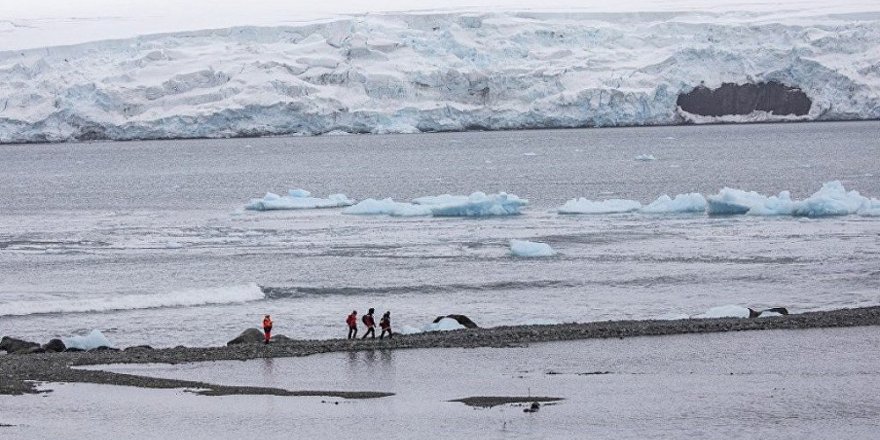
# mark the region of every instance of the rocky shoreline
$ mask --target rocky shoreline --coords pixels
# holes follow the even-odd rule
[[[262,394],[289,396],[322,396],[346,398],[373,398],[390,396],[391,393],[368,391],[294,391],[272,388],[225,386],[199,382],[155,378],[73,367],[93,365],[130,363],[178,363],[302,356],[331,352],[460,347],[509,347],[532,343],[601,338],[616,338],[738,331],[874,326],[880,325],[880,306],[805,313],[766,318],[730,318],[593,322],[578,324],[515,326],[427,333],[412,335],[397,335],[393,339],[357,340],[289,340],[267,345],[252,343],[220,347],[183,347],[152,349],[142,346],[120,351],[106,350],[75,352],[0,355],[0,396],[44,392],[36,387],[39,382],[74,382],[170,389],[189,389],[201,395]]]

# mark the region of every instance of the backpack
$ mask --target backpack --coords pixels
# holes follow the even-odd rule
[[[368,317],[369,315],[367,314],[362,316],[362,321],[364,325],[369,325],[368,321]]]

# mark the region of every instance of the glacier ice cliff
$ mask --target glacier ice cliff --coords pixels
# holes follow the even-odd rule
[[[759,108],[740,120],[827,120],[880,118],[880,14],[807,15],[783,12],[700,12],[637,13],[535,12],[369,14],[280,27],[242,27],[161,34],[56,47],[0,52],[0,143],[110,139],[114,140],[340,133],[401,133],[490,129],[648,125],[735,120],[686,112],[677,105],[679,97],[694,90],[716,89],[727,83],[742,85],[772,83],[799,90],[812,104],[801,116],[783,115]]]

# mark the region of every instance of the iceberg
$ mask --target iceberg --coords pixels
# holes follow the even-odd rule
[[[556,253],[551,246],[545,243],[541,243],[522,240],[510,240],[509,244],[512,255],[519,257],[547,257],[556,255]]]
[[[635,157],[635,160],[640,161],[656,161],[657,159],[654,155],[648,154],[642,154]]]
[[[788,191],[782,191],[776,196],[765,196],[753,191],[746,192],[742,190],[727,188],[722,189],[719,194],[707,197],[707,214],[712,215],[729,215],[744,214],[760,216],[793,216],[816,217],[839,216],[857,214],[868,216],[873,216],[880,206],[880,201],[863,196],[856,191],[847,192],[841,181],[831,181],[823,184],[820,190],[804,200],[793,200]]]
[[[344,214],[355,215],[384,215],[408,217],[409,216],[430,216],[431,212],[430,207],[418,205],[411,203],[397,202],[390,198],[379,200],[370,198],[362,201],[353,206],[346,208],[342,211]]]
[[[637,211],[642,207],[641,203],[633,200],[617,199],[611,199],[600,201],[595,201],[582,198],[568,200],[562,207],[556,211],[560,214],[598,214],[625,213]]]
[[[689,193],[687,194],[680,194],[672,198],[665,194],[660,196],[653,202],[648,205],[641,208],[640,211],[644,213],[660,214],[661,213],[691,213],[704,212],[708,206],[706,200],[700,193]]]
[[[469,196],[457,195],[444,195],[415,198],[412,203],[397,202],[389,198],[381,200],[368,199],[343,210],[343,214],[360,215],[422,216],[449,217],[478,217],[518,215],[522,207],[528,204],[528,201],[511,194],[502,193],[488,195],[481,192],[475,192]]]
[[[86,335],[80,335],[62,338],[62,340],[67,348],[71,348],[83,350],[89,350],[101,347],[115,347],[105,336],[101,331],[95,329]]]
[[[341,207],[353,205],[355,203],[344,194],[332,194],[325,198],[311,197],[311,193],[305,190],[299,189],[295,189],[289,191],[287,196],[281,196],[275,193],[267,192],[263,198],[257,199],[252,199],[244,209],[258,211],[308,209]]]

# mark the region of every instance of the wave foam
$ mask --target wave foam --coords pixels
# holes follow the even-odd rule
[[[254,284],[237,286],[193,289],[150,294],[125,294],[107,295],[85,298],[55,298],[43,295],[39,298],[12,301],[0,304],[0,316],[23,316],[37,314],[98,312],[173,307],[182,307],[234,303],[241,303],[265,299],[265,295],[259,286]]]

